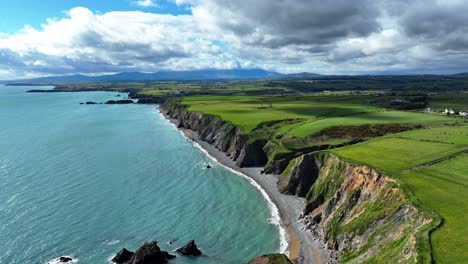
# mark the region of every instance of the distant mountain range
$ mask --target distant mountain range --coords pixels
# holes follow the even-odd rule
[[[0,83],[49,83],[72,82],[124,82],[163,81],[185,81],[208,80],[222,80],[277,79],[301,79],[346,77],[346,75],[329,76],[306,72],[290,74],[283,74],[276,72],[259,69],[233,69],[229,70],[207,69],[205,70],[181,71],[162,71],[153,73],[133,72],[126,72],[108,75],[90,76],[76,74],[78,75],[53,76],[29,79],[2,81]],[[460,78],[468,78],[468,72],[442,76],[450,76]],[[352,77],[391,76],[393,75],[360,75],[358,76],[347,76]],[[411,74],[406,75],[397,75],[400,76],[416,76]],[[438,76],[436,75],[427,75],[430,76]]]
[[[126,72],[109,75],[92,76],[80,75],[53,76],[30,79],[17,80],[9,81],[9,83],[19,83],[23,82],[36,83],[71,82],[118,82],[141,81],[170,81],[205,80],[235,80],[258,79],[289,78],[296,78],[308,76],[307,78],[314,76],[319,76],[318,74],[308,73],[304,73],[288,75],[260,69],[239,69],[225,70],[209,69],[207,70],[181,71],[162,71],[153,73],[131,72]]]

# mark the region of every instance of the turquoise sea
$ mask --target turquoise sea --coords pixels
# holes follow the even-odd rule
[[[260,192],[245,179],[216,164],[213,169],[206,169],[206,164],[213,162],[190,143],[150,105],[78,105],[84,101],[104,101],[117,98],[117,94],[104,92],[31,94],[24,91],[46,87],[0,87],[0,264],[46,263],[56,257],[68,255],[78,259],[78,263],[109,263],[109,259],[123,247],[134,250],[145,241],[157,240],[163,250],[171,251],[192,239],[196,240],[205,256],[199,258],[179,257],[169,263],[180,264],[203,263],[242,263],[255,256],[277,251],[280,245],[278,228],[271,220],[269,205]]]

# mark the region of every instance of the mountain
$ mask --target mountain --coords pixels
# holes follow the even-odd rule
[[[77,75],[55,76],[37,78],[31,79],[10,81],[9,83],[22,83],[26,82],[31,83],[73,82],[117,82],[140,81],[150,81],[201,80],[220,80],[253,79],[260,79],[279,78],[284,76],[283,74],[259,69],[236,69],[226,70],[208,69],[206,70],[182,71],[162,71],[153,73],[131,72],[126,72],[109,75],[93,76]]]
[[[451,76],[460,77],[468,77],[468,72],[464,72],[462,73],[454,74]]]

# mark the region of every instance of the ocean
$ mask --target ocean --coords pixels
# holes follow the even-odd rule
[[[117,93],[103,92],[71,93],[25,93],[31,89],[47,89],[52,87],[16,87],[0,86],[0,242],[0,264],[46,263],[59,256],[71,256],[81,264],[92,263],[110,263],[110,259],[123,247],[134,251],[145,241],[156,240],[162,250],[171,251],[194,238],[205,256],[197,258],[180,256],[169,262],[174,264],[215,263],[220,264],[243,263],[252,258],[263,254],[277,252],[280,246],[279,228],[266,199],[248,180],[215,163],[158,113],[153,105],[79,105],[80,102],[91,101],[104,102],[110,99],[119,99]],[[210,170],[206,168],[207,164],[214,165]]]

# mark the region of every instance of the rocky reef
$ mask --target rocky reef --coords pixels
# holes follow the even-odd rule
[[[133,104],[134,102],[133,100],[127,99],[123,99],[121,100],[109,100],[104,104]]]

